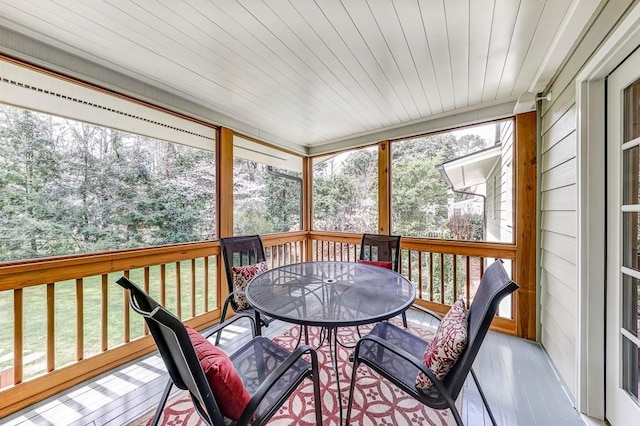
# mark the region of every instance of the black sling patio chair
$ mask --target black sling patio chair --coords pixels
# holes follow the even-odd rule
[[[395,235],[369,234],[363,234],[360,246],[359,261],[371,262],[380,266],[386,262],[390,263],[389,268],[395,272],[399,272],[401,253],[400,246],[401,236]],[[407,326],[406,312],[402,312],[402,319],[405,329]]]
[[[366,261],[391,262],[391,269],[396,272],[399,272],[400,258],[400,246],[401,236],[397,235],[363,234],[360,246],[359,260]]]
[[[360,363],[366,364],[382,376],[420,402],[434,409],[450,409],[458,425],[463,424],[455,404],[457,398],[470,371],[493,424],[497,424],[472,367],[473,363],[502,299],[516,290],[519,286],[509,278],[499,259],[489,266],[485,271],[467,314],[468,328],[468,338],[467,345],[449,372],[440,381],[436,376],[423,362],[422,357],[429,342],[422,339],[403,329],[385,321],[377,324],[369,334],[358,341],[353,356],[353,365],[349,399],[345,424],[349,423],[353,401],[354,390],[357,382],[357,369]],[[423,372],[434,385],[425,392],[416,387],[416,378],[419,372]],[[439,315],[425,311],[440,320]]]
[[[317,426],[322,424],[317,353],[307,346],[300,346],[293,352],[288,351],[265,337],[256,336],[228,357],[250,396],[246,406],[241,412],[235,425],[264,425],[295,390],[305,378],[311,378],[313,382],[315,405],[315,417]],[[130,292],[130,304],[133,310],[143,316],[169,374],[170,381],[164,392],[152,422],[153,426],[157,425],[169,395],[172,385],[189,392],[196,410],[206,424],[220,426],[230,424],[231,420],[223,416],[224,407],[219,399],[228,397],[228,391],[214,394],[215,385],[205,373],[188,330],[179,319],[156,302],[131,281],[123,276],[116,282]],[[209,335],[215,334],[241,317],[234,317],[223,324],[219,324],[210,331]],[[310,358],[310,363],[304,359],[305,354]],[[198,334],[202,342],[205,338]]]
[[[224,302],[220,320],[222,324],[226,319],[229,307],[239,316],[255,318],[256,329],[255,331],[257,335],[261,335],[261,330],[262,326],[267,326],[272,319],[262,316],[250,306],[243,306],[239,305],[238,301],[242,296],[243,291],[234,289],[233,278],[233,267],[255,265],[266,261],[263,244],[259,235],[252,235],[248,236],[241,236],[222,238],[219,240],[225,268],[227,284],[229,293]],[[216,344],[219,344],[221,333],[216,336]]]

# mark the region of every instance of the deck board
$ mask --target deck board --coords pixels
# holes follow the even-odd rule
[[[494,332],[489,332],[474,364],[474,369],[499,425],[560,425],[564,426],[583,425],[582,417],[574,408],[565,387],[554,370],[542,346],[538,343]],[[3,426],[58,425],[83,426],[113,426],[124,425],[156,407],[168,379],[160,357],[155,353],[100,376],[14,414],[0,421]],[[485,426],[491,423],[473,380],[469,377],[463,388],[463,407],[461,415],[466,426]],[[251,338],[247,322],[239,321],[230,331],[223,333],[220,345],[225,351],[232,352]],[[437,323],[423,313],[411,309],[407,314],[408,320],[424,325],[436,327]],[[275,320],[262,333],[268,337],[279,335],[292,326]]]

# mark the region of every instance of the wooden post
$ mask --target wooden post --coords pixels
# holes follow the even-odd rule
[[[391,176],[390,172],[391,166],[391,145],[389,141],[383,141],[378,144],[378,173],[379,177],[378,200],[378,209],[379,213],[378,224],[378,233],[389,235],[391,231]]]
[[[233,144],[234,134],[232,130],[227,128],[221,127],[218,131],[216,155],[217,183],[216,189],[217,201],[216,209],[217,227],[217,234],[218,238],[230,237],[233,236]],[[226,280],[223,264],[222,256],[218,256],[216,276],[217,290],[217,306],[221,307],[229,292],[227,286],[222,284]]]
[[[218,131],[216,155],[217,181],[217,186],[216,190],[217,194],[217,210],[216,215],[217,221],[217,232],[218,238],[233,236],[233,139],[234,135],[232,130],[227,128],[221,127]]]
[[[310,261],[313,259],[312,242],[309,238],[309,233],[312,229],[313,217],[312,192],[313,190],[313,160],[309,157],[303,157],[302,178],[302,210],[303,214],[301,230],[307,232],[307,237],[303,246],[302,257],[303,255],[302,261]]]
[[[514,262],[513,277],[520,287],[516,294],[515,312],[516,330],[517,335],[524,338],[535,340],[536,336],[536,251],[537,180],[537,169],[536,146],[537,140],[536,111],[517,115],[515,121],[515,150],[514,154],[515,174],[515,230],[516,258]]]

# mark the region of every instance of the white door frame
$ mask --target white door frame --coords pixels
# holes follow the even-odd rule
[[[576,381],[576,404],[579,411],[595,418],[604,419],[605,411],[605,293],[605,169],[605,112],[606,100],[603,79],[616,68],[640,43],[640,3],[629,12],[585,66],[576,78],[577,144],[577,182],[578,238],[577,242],[578,294],[577,344],[576,357],[577,368]]]

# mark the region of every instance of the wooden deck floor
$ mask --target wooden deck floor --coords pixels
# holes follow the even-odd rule
[[[474,365],[476,373],[499,425],[554,425],[569,426],[585,424],[580,414],[575,410],[563,384],[556,375],[543,348],[538,343],[489,331]],[[70,425],[77,426],[124,425],[148,411],[154,409],[166,384],[167,376],[159,356],[154,354],[106,374],[0,420],[1,425]],[[467,380],[463,392],[463,419],[466,425],[475,426],[491,424],[479,394],[472,380]],[[227,350],[232,350],[249,338],[249,330],[240,326],[224,334],[220,346]],[[264,330],[267,336],[277,336],[291,325],[276,321]],[[410,309],[407,313],[408,320],[427,325],[431,322],[426,315]]]

